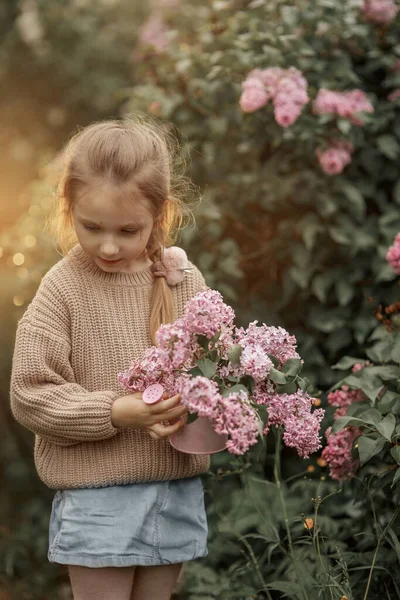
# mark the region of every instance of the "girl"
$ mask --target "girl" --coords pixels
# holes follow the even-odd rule
[[[167,438],[184,424],[187,412],[177,395],[150,406],[141,401],[141,393],[123,393],[116,376],[155,342],[155,333],[161,323],[171,322],[182,315],[186,301],[207,286],[201,272],[190,262],[180,283],[170,286],[163,275],[163,249],[172,242],[186,215],[192,214],[173,189],[191,190],[187,180],[181,176],[174,181],[174,138],[155,120],[142,115],[131,119],[94,123],[75,134],[65,148],[63,168],[55,199],[55,207],[47,225],[62,251],[63,258],[46,273],[35,296],[18,323],[12,367],[10,395],[13,416],[35,434],[34,462],[40,479],[55,491],[49,526],[49,562],[67,565],[75,600],[165,600],[169,599],[184,561],[207,556],[207,525],[201,474],[209,469],[209,456],[184,454],[174,449]]]

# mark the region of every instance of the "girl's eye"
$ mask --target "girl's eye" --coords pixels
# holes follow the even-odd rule
[[[83,225],[85,229],[89,230],[90,231],[97,231],[100,229],[86,225]],[[122,233],[133,234],[137,233],[137,230],[122,230]]]

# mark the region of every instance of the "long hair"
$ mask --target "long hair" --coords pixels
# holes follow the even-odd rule
[[[180,229],[195,221],[192,209],[201,199],[198,194],[198,189],[184,173],[188,160],[177,138],[169,127],[155,118],[141,113],[118,120],[110,120],[95,122],[75,132],[67,143],[61,156],[61,170],[50,213],[44,228],[55,242],[56,251],[64,257],[78,241],[73,223],[73,209],[77,198],[91,186],[101,183],[111,183],[126,191],[130,189],[135,192],[129,197],[131,202],[136,202],[137,192],[148,201],[154,224],[147,246],[148,256],[153,262],[162,258],[162,248],[174,244]],[[155,333],[161,324],[173,322],[173,297],[164,277],[155,278],[151,301],[150,336],[155,344]]]

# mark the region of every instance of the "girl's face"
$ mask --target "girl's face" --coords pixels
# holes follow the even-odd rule
[[[146,247],[152,231],[154,220],[148,209],[148,203],[145,199],[130,205],[122,200],[117,188],[107,185],[95,193],[87,193],[84,197],[77,200],[73,210],[73,217],[76,234],[79,242],[86,254],[105,272],[130,272],[140,270],[152,263],[147,255]]]

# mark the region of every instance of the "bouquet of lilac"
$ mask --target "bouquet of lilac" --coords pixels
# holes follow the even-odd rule
[[[307,391],[312,387],[308,379],[299,377],[303,362],[295,350],[296,340],[284,328],[263,325],[259,326],[255,320],[246,329],[234,327],[234,310],[224,303],[219,291],[208,289],[198,293],[186,303],[183,317],[170,324],[163,324],[156,333],[156,345],[149,348],[142,359],[134,361],[127,371],[118,373],[118,381],[125,389],[142,392],[149,386],[155,383],[161,384],[169,396],[181,393],[181,400],[188,408],[188,423],[199,417],[209,418],[216,432],[228,435],[227,450],[234,454],[244,454],[252,445],[256,444],[259,436],[267,434],[271,425],[284,427],[283,439],[285,444],[295,448],[300,456],[306,458],[321,447],[319,433],[320,423],[324,415],[324,409],[312,410],[314,399]]]

